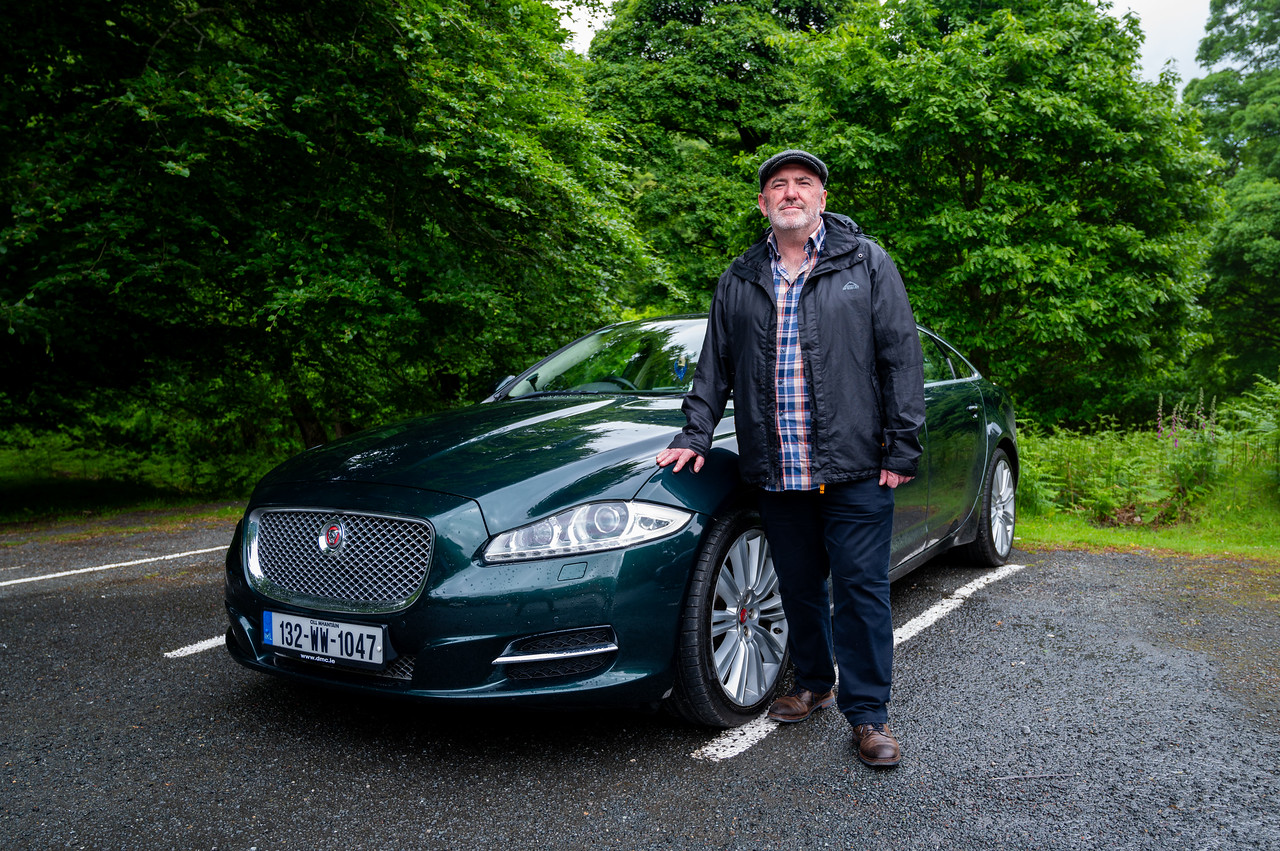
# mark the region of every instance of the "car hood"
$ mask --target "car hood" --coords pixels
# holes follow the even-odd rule
[[[478,502],[491,532],[501,531],[589,499],[631,499],[657,470],[654,459],[685,423],[679,397],[594,397],[577,395],[496,402],[419,418],[358,434],[302,453],[268,473],[259,487],[276,501],[296,483],[302,491],[307,483],[354,482],[400,486],[461,496]],[[731,417],[720,428],[732,431]]]

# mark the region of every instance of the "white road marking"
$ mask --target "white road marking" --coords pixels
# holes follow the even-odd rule
[[[224,636],[219,636],[189,645],[173,651],[169,651],[164,653],[165,658],[179,658],[191,655],[221,646],[226,642]]]
[[[691,754],[692,758],[710,761],[721,761],[740,754],[765,738],[778,727],[780,723],[767,718],[767,714],[762,714],[745,725],[727,730],[709,743]]]
[[[898,646],[934,624],[943,617],[960,606],[972,594],[988,585],[1006,578],[1024,569],[1026,565],[1008,564],[975,580],[958,589],[952,595],[911,620],[894,631],[894,647]]]
[[[226,546],[218,546],[209,548],[149,558],[85,568],[26,578],[2,581],[0,587],[47,580],[57,578],[157,562],[176,559],[219,551],[225,551]]]
[[[911,639],[963,604],[968,597],[988,585],[1006,578],[1024,569],[1026,565],[1008,564],[961,587],[950,596],[893,631],[895,647]],[[721,761],[738,755],[765,738],[781,725],[762,714],[745,725],[726,731],[706,745],[690,754],[693,758],[709,761]]]

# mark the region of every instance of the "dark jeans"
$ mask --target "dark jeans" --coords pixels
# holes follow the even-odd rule
[[[789,644],[797,686],[821,693],[837,682],[832,652],[839,671],[838,707],[851,724],[886,722],[892,675],[893,637],[888,576],[893,516],[893,489],[880,486],[875,478],[825,487],[825,494],[817,491],[761,492],[761,512],[779,581],[783,605],[789,627]],[[832,581],[830,598],[827,587],[828,575]]]

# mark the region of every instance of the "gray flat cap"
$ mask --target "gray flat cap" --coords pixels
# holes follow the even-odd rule
[[[761,191],[767,180],[784,165],[795,164],[804,166],[812,170],[818,175],[823,186],[828,182],[828,170],[825,164],[817,157],[805,151],[796,149],[787,149],[771,157],[760,166],[758,173]]]

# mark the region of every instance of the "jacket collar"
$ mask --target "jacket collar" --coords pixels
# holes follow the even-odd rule
[[[834,269],[847,268],[863,261],[866,251],[857,251],[863,239],[861,229],[852,219],[840,214],[824,212],[823,216],[826,226],[826,234],[822,254],[817,265],[810,274],[811,278]],[[730,268],[735,276],[756,282],[772,292],[772,275],[769,264],[768,238],[772,228],[767,228],[756,243],[734,261]]]

